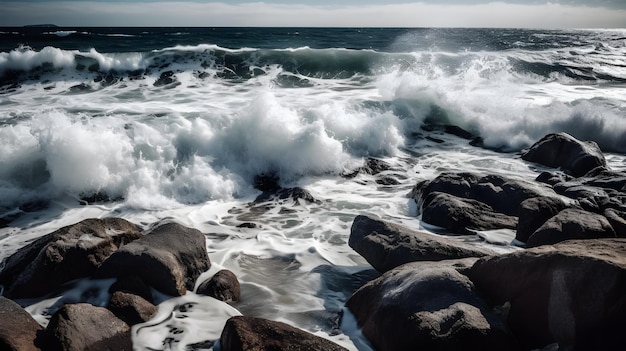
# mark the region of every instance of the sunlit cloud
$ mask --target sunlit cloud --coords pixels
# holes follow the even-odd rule
[[[413,3],[350,5],[316,5],[256,2],[232,4],[213,2],[125,2],[65,1],[61,2],[4,2],[0,14],[0,25],[9,26],[42,23],[52,23],[63,26],[288,26],[301,27],[305,26],[384,27],[510,27],[543,28],[626,28],[626,9],[559,4],[555,3],[527,4],[496,2],[480,4],[451,4]]]

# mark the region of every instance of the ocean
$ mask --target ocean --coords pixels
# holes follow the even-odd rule
[[[437,231],[420,220],[419,210],[406,195],[416,183],[447,171],[470,171],[533,180],[543,169],[520,159],[519,152],[550,132],[566,132],[581,140],[594,140],[603,149],[610,169],[626,170],[626,30],[439,29],[419,28],[101,28],[16,27],[0,29],[0,261],[34,239],[59,228],[92,217],[121,217],[145,227],[160,221],[173,220],[206,233],[208,252],[214,267],[232,270],[242,283],[242,298],[232,306],[242,314],[282,321],[330,339],[352,350],[370,348],[348,321],[338,327],[335,321],[350,293],[372,276],[370,265],[347,245],[353,218],[361,213],[415,228]],[[218,338],[223,324],[210,316],[237,312],[192,293],[174,300],[164,296],[156,322],[133,330],[134,344],[140,349],[211,349],[201,342]],[[260,204],[252,203],[261,192],[254,187],[259,175],[277,176],[281,186],[305,188],[316,201],[278,199]],[[95,283],[82,282],[62,296],[20,302],[44,326],[55,302],[71,300]],[[481,244],[503,252],[516,250],[509,244],[514,232],[480,233]],[[183,319],[170,318],[177,305],[196,300],[203,308]],[[389,166],[380,174],[354,173],[369,159],[383,160]],[[447,126],[457,126],[472,135],[452,134]]]

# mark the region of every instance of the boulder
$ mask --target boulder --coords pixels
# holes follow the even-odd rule
[[[111,296],[109,301],[108,308],[116,316],[130,326],[148,321],[157,313],[157,307],[140,296],[120,291],[116,291]]]
[[[236,316],[230,318],[226,323],[220,338],[220,346],[223,351],[260,351],[283,350],[287,351],[291,350],[328,351],[344,351],[346,349],[326,339],[317,336],[296,328],[284,323],[259,318],[240,316]]]
[[[587,239],[606,238],[617,237],[613,229],[607,218],[601,215],[579,209],[572,208],[563,210],[553,217],[548,220],[531,235],[526,242],[526,247],[534,247],[543,245],[554,244],[563,241],[573,239]]]
[[[441,174],[432,180],[418,183],[409,194],[421,208],[425,199],[432,193],[437,192],[446,193],[457,197],[479,201],[491,207],[493,211],[517,217],[520,203],[528,198],[540,196],[556,196],[552,189],[542,184],[537,184],[522,180],[513,179],[496,175],[483,175],[469,172],[451,173],[446,172]]]
[[[510,306],[507,321],[511,330],[527,348],[537,349],[558,342],[563,349],[586,350],[608,350],[626,344],[626,335],[623,331],[623,317],[626,313],[626,239],[597,239],[593,240],[575,240],[479,259],[467,273],[478,289],[490,304],[496,306],[505,304]]]
[[[437,192],[433,192],[426,197],[422,205],[422,220],[427,223],[443,228],[453,233],[462,234],[471,234],[473,230],[514,229],[517,225],[517,218],[513,216],[508,215],[494,211],[490,206],[475,200],[458,197],[445,193]]]
[[[522,159],[527,161],[541,164],[549,167],[560,168],[576,177],[582,176],[597,167],[601,167],[606,168],[606,161],[598,145],[592,141],[580,141],[565,133],[547,134],[527,150],[522,153]]]
[[[142,237],[136,225],[119,218],[105,218],[103,219],[87,219],[78,223],[60,229],[40,238],[20,249],[6,260],[4,267],[0,273],[0,284],[5,286],[5,296],[15,298],[39,297],[54,291],[69,281],[89,276],[96,271],[100,264],[121,246]]]
[[[548,220],[567,207],[567,206],[561,199],[550,197],[535,197],[523,201],[520,206],[520,212],[515,239],[523,243],[526,243],[529,237]]]
[[[142,280],[136,276],[132,276],[128,275],[119,277],[108,289],[109,294],[113,294],[118,291],[133,294],[141,297],[150,303],[154,303],[154,298],[150,287]]]
[[[0,350],[13,351],[39,351],[41,347],[35,345],[35,341],[38,334],[44,330],[22,307],[13,301],[0,295]]]
[[[119,319],[110,311],[102,307],[98,307],[88,304],[82,303],[65,305],[52,316],[48,325],[45,338],[46,350],[82,351],[87,350],[132,350],[130,328],[126,323]]]
[[[615,232],[617,237],[626,238],[626,208],[623,210],[613,209],[609,209],[605,210],[604,215],[607,219],[611,225]]]
[[[511,229],[516,227],[521,202],[529,198],[542,196],[549,197],[557,197],[552,189],[545,185],[493,175],[484,175],[465,172],[461,173],[443,173],[432,180],[419,182],[408,195],[413,198],[422,212],[423,220],[428,223],[442,227],[454,233],[465,234],[471,229],[476,230]]]
[[[453,266],[459,262],[414,262],[397,267],[363,286],[352,295],[346,304],[355,317],[363,333],[378,351],[411,350],[517,350],[516,343],[501,319],[488,308],[487,304],[479,298],[471,281]]]
[[[195,282],[199,275],[210,268],[210,262],[206,249],[205,235],[196,229],[189,228],[176,223],[167,223],[157,227],[140,239],[126,245],[112,255],[104,262],[96,273],[98,278],[133,276],[138,277],[150,286],[170,296],[177,296],[184,295],[187,290],[193,290]]]
[[[235,274],[228,270],[219,270],[214,276],[200,284],[195,293],[213,297],[224,302],[235,302],[239,300],[240,294],[240,284]]]
[[[405,263],[417,261],[435,261],[473,257],[481,257],[495,253],[483,248],[473,247],[458,240],[442,237],[423,231],[414,230],[366,216],[359,215],[354,219],[348,245],[360,254],[379,272],[385,272]]]

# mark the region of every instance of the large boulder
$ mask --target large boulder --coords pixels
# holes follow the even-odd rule
[[[616,233],[606,217],[602,215],[586,211],[579,209],[572,208],[563,210],[548,220],[531,235],[526,242],[526,247],[533,247],[552,244],[571,239],[583,239],[612,238],[616,237]]]
[[[606,161],[602,152],[597,144],[591,141],[580,141],[568,134],[564,133],[557,133],[547,135],[530,147],[529,149],[522,153],[522,159],[532,162],[538,163],[549,167],[560,168],[576,177],[582,176],[597,167],[601,167],[606,168]]]
[[[417,262],[405,264],[387,272],[380,277],[368,283],[355,292],[345,304],[355,317],[363,333],[378,351],[410,350],[517,350],[516,343],[501,319],[488,308],[487,304],[479,298],[472,282],[457,270],[456,265],[465,266],[464,262],[445,262]]]
[[[488,205],[479,201],[458,197],[446,193],[434,192],[426,197],[422,205],[422,220],[427,223],[443,228],[453,233],[462,234],[471,234],[473,230],[514,229],[517,225],[517,218],[501,213],[495,211]]]
[[[291,350],[328,351],[344,351],[346,349],[326,339],[314,335],[284,323],[259,318],[240,316],[236,316],[230,318],[226,323],[220,338],[220,343],[222,351],[260,351],[283,350],[287,351]]]
[[[119,319],[110,311],[104,308],[82,303],[65,305],[52,316],[46,330],[45,342],[47,350],[81,351],[86,350],[132,350],[130,328],[126,323]]]
[[[519,251],[508,254],[479,259],[467,273],[478,289],[492,306],[509,305],[507,322],[512,331],[527,348],[539,348],[558,342],[564,349],[585,350],[608,350],[626,344],[626,335],[623,331],[623,320],[626,310],[626,239],[598,239],[594,240],[576,240]]]
[[[44,330],[22,307],[13,301],[0,295],[0,350],[13,351],[39,351],[41,345],[36,346],[35,341],[38,333]]]
[[[526,243],[529,237],[548,220],[567,207],[567,205],[560,199],[552,197],[535,197],[523,201],[520,205],[520,212],[515,239],[523,243]]]
[[[120,247],[125,244],[142,237],[137,226],[125,220],[118,218],[105,218],[103,219],[87,219],[75,224],[60,229],[38,239],[19,250],[5,261],[5,265],[0,274],[0,284],[5,286],[4,295],[11,298],[18,298],[39,297],[58,289],[63,284],[76,279],[91,276],[106,258],[107,258]]]
[[[196,229],[189,228],[176,223],[168,223],[159,226],[138,240],[126,245],[109,257],[101,266],[95,276],[102,278],[112,277],[136,276],[153,288],[171,296],[177,296],[184,295],[187,290],[193,290],[195,282],[199,275],[210,268],[210,263],[206,248],[205,235]]]
[[[474,257],[480,257],[495,254],[492,251],[478,247],[473,247],[458,240],[438,236],[427,232],[414,230],[370,217],[359,215],[354,219],[349,240],[349,245],[369,262],[378,272],[385,272],[405,263],[417,261],[435,261]]]
[[[130,326],[148,321],[157,314],[157,307],[150,302],[140,296],[125,292],[117,291],[111,295],[108,306],[109,310],[114,313],[117,317],[125,322]]]
[[[431,180],[419,182],[412,190],[410,195],[421,210],[425,222],[444,228],[454,233],[467,234],[468,229],[481,230],[488,230],[504,228],[515,228],[521,202],[529,198],[541,196],[552,197],[557,196],[552,189],[545,185],[494,175],[483,175],[474,173],[463,172],[459,173],[443,173]]]

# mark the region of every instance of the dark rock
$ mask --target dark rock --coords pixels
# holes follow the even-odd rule
[[[608,209],[604,211],[604,215],[607,219],[615,232],[617,237],[626,238],[626,209],[623,211],[615,209]]]
[[[399,185],[400,183],[396,178],[388,176],[384,177],[383,177],[376,179],[376,183],[381,185],[388,186]]]
[[[610,196],[601,188],[591,186],[581,185],[577,182],[566,182],[555,184],[553,187],[556,192],[567,197],[578,200],[579,203],[582,208],[588,211],[597,212],[601,212],[611,201]]]
[[[140,296],[120,291],[116,291],[111,296],[109,302],[108,309],[120,319],[130,326],[148,321],[157,313],[157,307]]]
[[[273,193],[278,191],[283,188],[279,185],[280,180],[278,175],[274,173],[268,174],[262,174],[254,176],[254,188],[266,192]]]
[[[422,212],[422,219],[426,222],[446,229],[454,233],[467,234],[469,229],[480,230],[488,230],[504,228],[515,228],[521,202],[529,198],[541,196],[552,197],[557,197],[553,190],[544,185],[493,175],[484,175],[462,172],[464,173],[442,173],[433,180],[420,182],[415,185],[409,196],[413,198]]]
[[[238,225],[236,226],[239,228],[247,228],[252,229],[257,228],[257,223],[245,222]]]
[[[550,172],[545,171],[538,175],[535,180],[539,182],[548,184],[552,186],[558,183],[567,182],[573,180],[575,178],[567,174],[559,172]]]
[[[39,351],[41,348],[35,345],[36,335],[44,330],[22,307],[13,301],[0,295],[0,350],[13,351]]]
[[[136,276],[155,289],[171,296],[184,295],[187,290],[193,290],[195,282],[199,275],[210,268],[210,262],[207,254],[205,236],[199,230],[186,227],[176,223],[168,223],[159,226],[138,240],[121,248],[105,261],[97,272],[97,277],[113,277]]]
[[[317,350],[322,351],[342,351],[346,349],[328,340],[293,327],[284,323],[258,318],[239,316],[231,318],[227,321],[222,333],[220,340],[221,349],[224,351],[259,351],[282,350],[288,351],[305,350],[313,351]]]
[[[626,313],[626,239],[570,240],[553,246],[544,246],[478,260],[467,273],[478,289],[491,305],[509,305],[508,324],[511,330],[527,348],[537,349],[557,342],[563,349],[584,350],[610,350],[626,343],[626,335],[623,331],[623,317]]]
[[[171,83],[176,83],[181,84],[177,81],[176,77],[172,71],[166,71],[162,73],[161,73],[160,77],[155,81],[153,85],[156,87],[158,87],[173,84]]]
[[[512,216],[496,212],[489,206],[479,201],[457,197],[449,194],[437,192],[433,192],[425,199],[422,205],[422,220],[427,223],[446,229],[454,233],[467,234],[471,234],[470,230],[488,230],[504,228],[512,229],[517,226],[517,218]]]
[[[549,167],[560,168],[566,171],[576,177],[582,176],[597,167],[601,167],[606,168],[606,161],[602,152],[596,143],[591,141],[584,142],[580,141],[565,133],[558,133],[556,134],[548,134],[532,146],[526,151],[522,153],[522,159],[532,162],[538,163]]]
[[[348,179],[356,177],[358,174],[363,173],[371,175],[376,175],[382,172],[387,171],[392,169],[392,166],[388,163],[382,160],[370,157],[365,159],[365,163],[364,165],[349,173],[342,175]]]
[[[472,257],[480,257],[493,254],[494,252],[482,248],[465,245],[459,241],[437,236],[430,233],[413,230],[365,216],[357,216],[352,225],[349,241],[349,246],[360,254],[379,272],[384,272],[408,262],[421,261],[436,261]]]
[[[564,209],[556,215],[548,220],[529,237],[526,243],[526,247],[533,247],[552,244],[571,239],[587,239],[606,238],[617,237],[607,218],[598,214],[578,209]]]
[[[133,294],[141,297],[150,303],[154,303],[154,298],[151,289],[143,280],[136,276],[128,275],[119,277],[108,289],[109,294],[113,294],[118,291]]]
[[[363,333],[378,351],[411,350],[514,350],[518,348],[513,338],[500,318],[489,309],[486,303],[479,298],[471,281],[454,267],[457,262],[417,262],[405,264],[387,272],[380,277],[364,285],[351,296],[346,305],[354,315]]]
[[[46,350],[82,351],[87,350],[132,350],[130,328],[126,323],[119,319],[110,311],[104,308],[82,303],[65,305],[52,316],[46,330]]]
[[[102,262],[121,246],[140,237],[141,233],[135,225],[122,219],[116,218],[106,218],[102,219],[88,219],[73,225],[65,227],[42,237],[27,245],[8,258],[3,269],[0,273],[0,284],[5,286],[5,296],[16,298],[36,297],[45,295],[59,288],[63,284],[76,279],[91,276]]]
[[[307,203],[320,203],[320,201],[314,198],[312,194],[308,191],[302,188],[298,187],[292,188],[284,188],[274,192],[265,192],[258,196],[254,201],[254,203],[258,203],[275,200],[276,201],[291,199],[296,204],[301,200]]]
[[[445,142],[444,140],[430,136],[426,136],[425,138],[430,141],[440,144]]]
[[[474,139],[475,135],[474,135],[470,132],[460,127],[453,125],[445,125],[444,128],[445,133],[451,134],[459,137],[465,139],[470,140]]]
[[[195,293],[210,296],[222,301],[229,302],[234,302],[239,300],[240,294],[240,284],[235,274],[228,270],[219,270],[214,276],[200,284],[200,285]]]
[[[535,197],[523,201],[520,206],[520,211],[515,240],[525,243],[532,234],[548,220],[567,207],[567,205],[561,200],[557,198],[547,197]]]
[[[540,196],[556,196],[551,188],[542,185],[520,180],[512,179],[495,175],[483,175],[472,173],[463,172],[461,173],[443,173],[432,180],[418,183],[413,189],[410,195],[416,202],[421,207],[425,197],[434,192],[440,192],[445,193],[459,197],[479,201],[491,207],[494,211],[513,216],[518,216],[519,204],[528,198]]]

